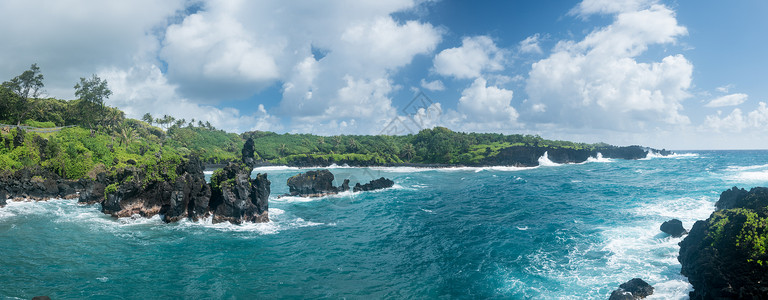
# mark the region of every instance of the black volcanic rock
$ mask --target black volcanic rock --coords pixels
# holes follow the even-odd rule
[[[147,218],[161,213],[165,222],[174,222],[186,217],[195,220],[204,217],[207,212],[208,202],[211,196],[210,186],[205,182],[204,175],[202,171],[202,163],[194,157],[178,165],[175,178],[168,180],[145,180],[146,175],[143,169],[128,167],[116,175],[115,183],[105,188],[105,198],[102,203],[102,212],[117,217],[127,217],[137,214]],[[81,192],[81,199],[85,196]],[[99,183],[93,183],[95,187]]]
[[[381,178],[373,180],[368,183],[361,185],[358,183],[354,186],[353,191],[356,192],[365,191],[369,191],[387,188],[391,187],[395,184],[392,180],[382,177]]]
[[[609,300],[628,300],[641,299],[653,294],[654,288],[647,283],[643,280],[639,278],[634,278],[620,285],[620,287],[612,292],[610,296]]]
[[[681,274],[685,275],[694,288],[690,295],[690,299],[768,299],[768,253],[766,253],[766,235],[768,235],[768,189],[759,187],[747,191],[735,188],[723,192],[717,204],[718,209],[706,221],[696,221],[685,239],[679,243],[680,249],[678,260],[681,264]]]
[[[231,163],[216,174],[211,178],[212,190],[210,205],[214,223],[225,222],[229,222],[235,224],[240,224],[244,222],[268,222],[268,200],[271,184],[267,178],[267,174],[257,174],[255,179],[249,178],[253,168],[239,164]]]
[[[0,188],[0,208],[5,206],[7,203],[7,196],[6,192],[4,188]]]
[[[253,167],[255,163],[254,158],[255,147],[253,139],[249,137],[246,141],[242,150],[241,149],[242,158],[242,162],[246,164],[247,166],[252,167]]]
[[[338,193],[338,189],[333,186],[334,175],[328,169],[322,169],[324,170],[309,171],[292,176],[286,181],[289,188],[289,194],[293,196],[314,197]]]
[[[688,233],[683,226],[681,221],[677,219],[673,219],[671,220],[666,221],[660,226],[660,230],[665,233],[670,235],[673,237],[680,237],[683,235]]]
[[[345,192],[350,190],[349,183],[350,182],[349,179],[344,179],[344,180],[341,186],[339,187],[338,188],[338,192]]]

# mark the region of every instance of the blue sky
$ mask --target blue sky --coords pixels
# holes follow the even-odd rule
[[[48,96],[73,99],[73,84],[80,78],[94,73],[107,80],[114,93],[107,103],[125,110],[130,117],[170,114],[180,118],[202,120],[229,131],[263,130],[323,134],[351,134],[406,133],[440,125],[459,131],[539,134],[546,138],[625,145],[637,144],[674,149],[768,149],[768,139],[759,138],[768,130],[768,61],[763,57],[768,41],[768,1],[732,1],[590,0],[578,1],[429,1],[411,0],[379,1],[110,1],[9,1],[0,2],[0,30],[5,42],[0,47],[0,78],[10,79],[36,62],[43,69]]]

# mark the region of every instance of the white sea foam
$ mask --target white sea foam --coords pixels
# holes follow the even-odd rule
[[[271,171],[276,171],[293,170],[297,170],[301,169],[297,167],[285,166],[261,166],[253,168],[253,172],[257,173]]]
[[[598,152],[596,156],[597,157],[589,157],[586,162],[599,162],[603,163],[612,162],[613,160],[608,158],[604,158],[602,154],[603,153]]]
[[[211,175],[215,172],[213,171],[203,171],[204,174],[209,175]]]
[[[655,152],[651,150],[649,150],[644,160],[646,160],[654,158],[670,158],[674,159],[691,158],[695,158],[701,156],[697,153],[674,153],[674,152],[669,155],[662,155]]]
[[[741,172],[728,177],[732,181],[741,182],[739,183],[745,182],[749,182],[753,183],[760,182],[768,182],[768,170],[764,171],[755,171]]]
[[[327,195],[319,197],[310,197],[292,196],[288,196],[270,197],[269,201],[288,203],[296,203],[311,202],[331,198],[352,197],[356,194],[350,190],[350,191],[343,192],[335,194]]]
[[[545,152],[538,160],[540,166],[548,166],[546,167],[553,166],[557,166],[561,165],[557,163],[551,161],[548,156],[548,152],[545,151]]]
[[[734,172],[743,171],[753,170],[762,169],[766,169],[768,168],[768,164],[764,164],[762,165],[739,166],[727,166],[726,171]]]
[[[327,225],[323,223],[308,221],[301,218],[288,216],[283,209],[270,208],[270,222],[262,223],[253,223],[233,224],[228,222],[212,223],[212,216],[200,220],[195,222],[185,219],[179,222],[179,228],[185,230],[191,227],[202,227],[212,229],[219,231],[234,232],[248,232],[257,233],[260,235],[265,235],[276,234],[284,230],[314,226]],[[327,224],[330,226],[335,226],[335,224]]]

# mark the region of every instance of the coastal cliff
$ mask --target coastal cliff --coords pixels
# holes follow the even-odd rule
[[[768,294],[768,224],[768,188],[756,187],[748,191],[734,187],[732,189],[724,191],[716,204],[716,211],[706,220],[696,222],[685,239],[679,243],[680,250],[678,259],[682,265],[681,273],[686,276],[695,289],[690,294],[690,299],[765,299]]]

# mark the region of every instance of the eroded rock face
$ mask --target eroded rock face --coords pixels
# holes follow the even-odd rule
[[[216,223],[227,221],[234,224],[240,224],[244,222],[268,222],[268,200],[271,184],[267,178],[267,174],[257,174],[255,179],[249,178],[253,168],[238,164],[231,163],[221,171],[215,174],[211,179],[211,184],[213,185],[210,205],[210,209],[213,215],[213,222]]]
[[[211,188],[205,181],[201,162],[195,158],[191,158],[177,167],[175,179],[171,180],[146,180],[144,170],[134,167],[130,167],[123,170],[118,174],[112,189],[106,187],[106,196],[102,203],[102,212],[117,217],[127,217],[138,214],[144,217],[151,217],[158,214],[162,214],[165,222],[174,222],[186,217],[195,220],[205,217],[208,211],[208,203],[211,196]],[[94,196],[84,195],[89,193],[81,193],[81,198]],[[98,182],[93,184],[98,187]]]
[[[62,179],[57,175],[37,166],[37,167],[26,168],[10,173],[0,174],[0,197],[3,201],[7,199],[23,198],[41,201],[57,198],[71,199],[77,197],[76,191],[83,188],[75,181]]]
[[[391,187],[395,184],[392,180],[382,177],[381,178],[373,180],[368,183],[361,185],[358,183],[354,186],[353,191],[356,192],[365,191],[369,191],[387,188]]]
[[[706,221],[696,221],[685,239],[679,243],[680,249],[678,260],[681,264],[681,273],[686,276],[695,289],[690,294],[690,299],[765,299],[768,294],[768,254],[765,250],[765,237],[768,233],[768,189],[760,187],[748,191],[736,188],[724,191],[716,205],[718,209]]]
[[[337,193],[340,191],[333,185],[334,175],[329,170],[325,169],[324,170],[308,171],[305,173],[301,173],[291,177],[286,181],[289,188],[289,194],[293,196],[316,197]]]
[[[688,232],[683,226],[681,221],[677,219],[673,219],[671,220],[665,221],[660,227],[661,231],[670,235],[673,237],[680,237],[683,235],[688,233]]]
[[[634,278],[620,285],[618,289],[614,290],[610,296],[609,300],[625,300],[641,299],[653,294],[654,288],[647,283],[643,280],[639,278]]]

